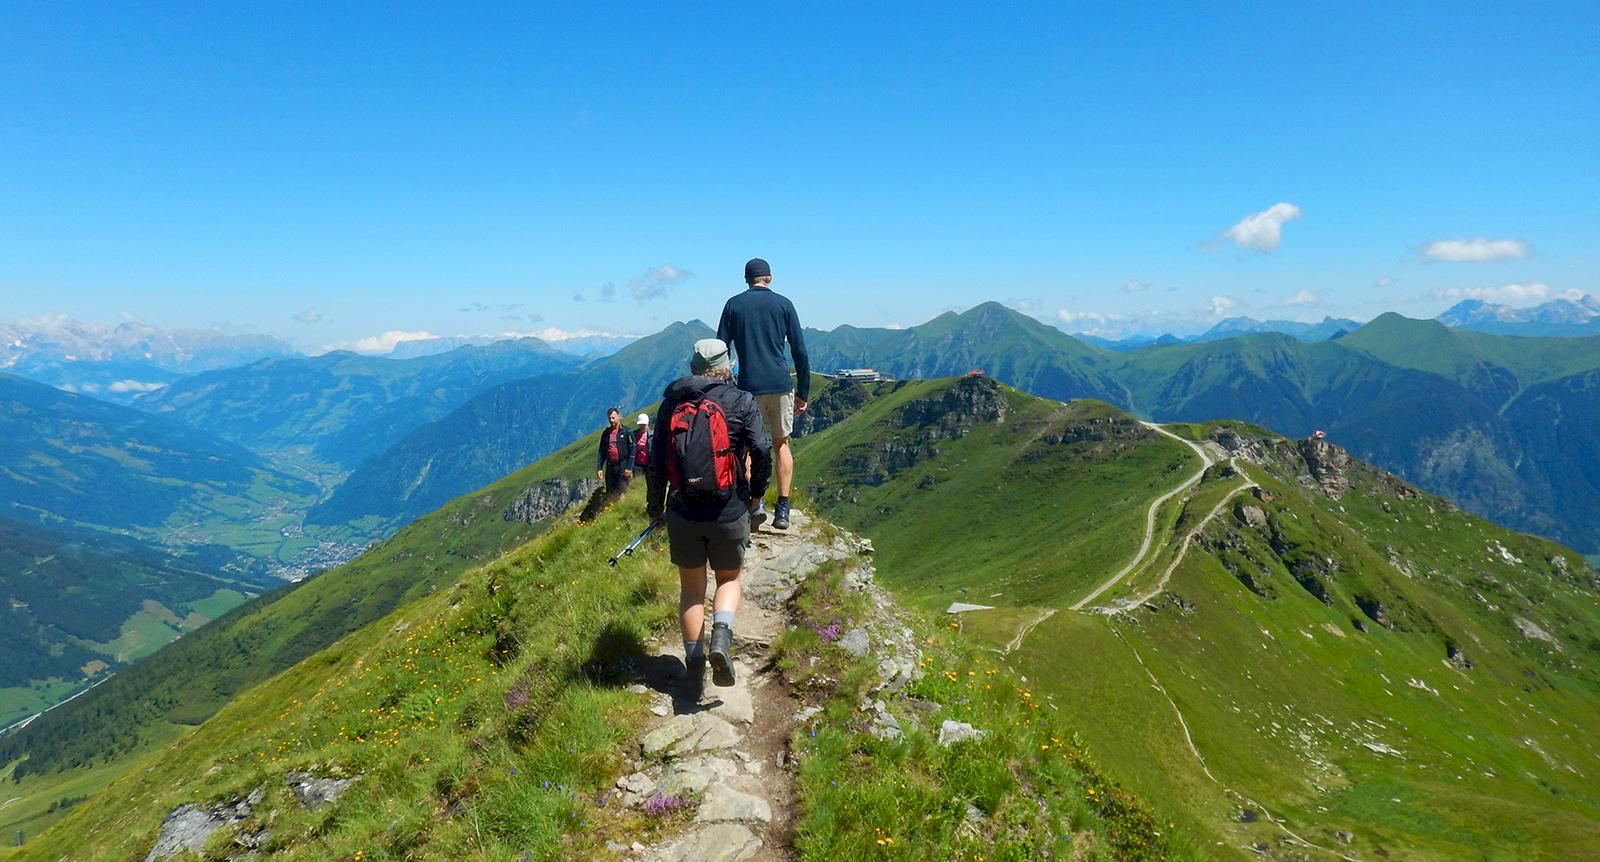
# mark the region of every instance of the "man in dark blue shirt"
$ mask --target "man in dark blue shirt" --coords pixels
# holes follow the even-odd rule
[[[756,257],[745,264],[746,291],[727,300],[719,322],[717,338],[732,346],[738,360],[738,387],[755,395],[772,442],[778,499],[773,512],[773,528],[788,529],[790,509],[789,495],[793,474],[793,460],[789,442],[795,415],[804,412],[809,391],[809,361],[798,316],[791,301],[769,289],[773,278],[767,261]],[[784,351],[786,341],[796,376],[792,383]]]

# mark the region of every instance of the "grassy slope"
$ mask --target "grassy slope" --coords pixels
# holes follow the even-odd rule
[[[357,560],[293,587],[253,600],[124,671],[89,694],[45,716],[23,732],[0,739],[0,761],[32,752],[32,766],[42,774],[31,797],[55,793],[58,783],[87,775],[121,774],[145,752],[170,740],[174,723],[192,726],[206,719],[238,693],[327,646],[405,602],[449,586],[466,570],[492,559],[544,529],[502,519],[501,512],[525,488],[553,476],[589,476],[589,447],[582,441],[413,523]],[[0,832],[12,824],[11,809],[0,813]],[[67,776],[53,779],[49,774],[67,768]]]
[[[643,716],[645,703],[621,686],[593,680],[582,672],[638,652],[639,643],[673,619],[667,591],[672,574],[663,555],[645,554],[621,572],[603,562],[641,522],[637,505],[626,505],[585,528],[569,521],[550,533],[377,621],[244,694],[192,734],[145,762],[28,846],[18,859],[124,859],[147,850],[165,813],[183,802],[235,799],[265,786],[273,833],[265,850],[276,858],[318,860],[362,855],[368,859],[498,859],[594,853],[594,828],[611,814],[596,802],[620,766],[620,744]],[[325,775],[332,765],[363,778],[336,808],[315,812],[301,810],[284,785],[284,774],[305,768]]]
[[[1278,830],[1263,822],[1239,823],[1243,795],[1258,801],[1314,842],[1336,845],[1335,829],[1355,833],[1352,849],[1404,858],[1561,858],[1565,847],[1600,847],[1600,803],[1592,787],[1600,765],[1579,728],[1600,703],[1594,653],[1600,606],[1576,556],[1542,539],[1510,533],[1425,495],[1396,495],[1399,486],[1361,467],[1358,491],[1336,502],[1254,465],[1245,474],[1278,494],[1268,509],[1301,549],[1297,560],[1321,556],[1338,561],[1329,607],[1301,588],[1262,537],[1237,537],[1253,556],[1195,546],[1176,570],[1161,608],[1112,625],[1099,616],[1059,613],[1036,628],[1012,664],[1033,679],[1111,768],[1158,804],[1172,809],[1222,855],[1257,841],[1275,847]],[[817,503],[848,527],[871,527],[887,577],[930,606],[957,598],[1005,605],[999,625],[972,614],[974,628],[1003,643],[1028,618],[1017,605],[1061,605],[1126,557],[1101,550],[1094,566],[1081,566],[1074,538],[1096,522],[1059,513],[1052,487],[1093,488],[1092,483],[1023,473],[1010,491],[1028,505],[998,510],[967,488],[939,498],[960,501],[961,522],[939,521],[912,503],[918,479],[944,459],[996,465],[1016,458],[993,450],[1007,438],[999,432],[950,445],[938,457],[882,484],[823,488]],[[805,488],[838,470],[849,449],[877,437],[905,433],[882,421],[907,398],[905,387],[823,434],[801,442],[797,460]],[[1178,513],[1163,513],[1164,546],[1132,580],[1147,587],[1175,556],[1176,541],[1240,479],[1212,474]],[[1067,574],[1053,598],[1016,589],[1016,546],[1064,548],[1054,566]],[[1135,658],[1135,649],[1181,711],[1223,789],[1206,777],[1186,745],[1176,712]],[[1247,558],[1270,570],[1271,600],[1250,592],[1217,559],[1241,566]],[[1520,635],[1511,620],[1521,614],[1562,639],[1561,652]],[[1393,632],[1366,618],[1353,599],[1379,597],[1398,621]],[[1207,527],[1204,538],[1221,548],[1235,521],[1230,511]],[[1450,643],[1459,645],[1476,667],[1460,672],[1443,663]],[[1148,476],[1146,501],[1176,482]],[[1409,578],[1387,562],[1389,547],[1413,568]],[[1502,561],[1493,542],[1499,542],[1527,565]],[[1568,560],[1570,578],[1553,577],[1556,557]],[[1366,743],[1394,746],[1400,756],[1373,751]],[[970,596],[951,595],[952,584],[968,585]],[[1412,678],[1438,694],[1407,684]]]
[[[1062,406],[1003,388],[1011,414],[1005,423],[979,423],[959,441],[939,441],[934,446],[945,450],[890,476],[863,473],[859,463],[874,456],[873,447],[884,441],[914,441],[924,434],[922,427],[902,427],[901,412],[908,404],[946,391],[949,380],[877,385],[880,395],[838,429],[802,439],[797,446],[797,488],[842,523],[871,537],[894,566],[885,568],[885,580],[914,604],[941,609],[952,600],[999,605],[1057,605],[1132,558],[1139,545],[1147,502],[1194,470],[1196,459],[1185,447],[1140,427],[1110,406],[1089,400]],[[1103,437],[1063,446],[1055,438],[1068,433]]]

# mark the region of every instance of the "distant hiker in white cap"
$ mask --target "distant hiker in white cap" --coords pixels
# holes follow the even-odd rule
[[[740,576],[750,531],[749,517],[766,488],[771,469],[770,443],[754,396],[732,385],[728,345],[716,338],[696,341],[690,363],[691,374],[668,385],[655,420],[650,460],[645,473],[648,484],[646,513],[652,520],[664,520],[668,530],[671,561],[680,569],[680,624],[691,682],[699,682],[709,658],[716,686],[733,686],[732,644],[733,626],[741,595]],[[707,565],[716,577],[709,647],[702,645]],[[747,457],[751,466],[747,477],[743,466]]]
[[[597,477],[603,481],[607,493],[619,495],[626,492],[629,481],[633,476],[632,463],[634,444],[632,432],[621,426],[620,410],[614,406],[607,410],[608,425],[600,435],[597,459]]]
[[[643,474],[650,463],[650,448],[654,437],[650,432],[650,417],[644,413],[640,413],[637,418],[634,445],[633,468],[636,473]]]
[[[740,388],[757,396],[762,416],[772,437],[776,474],[777,496],[772,525],[775,529],[788,529],[793,462],[789,441],[796,415],[805,411],[809,390],[809,360],[797,314],[791,301],[769,289],[773,279],[768,262],[756,257],[745,264],[746,291],[727,300],[718,325],[718,338],[731,345],[738,359]],[[791,382],[789,367],[784,355],[785,341],[794,364],[795,380]]]

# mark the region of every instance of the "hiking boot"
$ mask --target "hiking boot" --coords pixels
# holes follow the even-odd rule
[[[780,500],[775,506],[773,522],[772,525],[774,529],[787,530],[790,524],[790,503],[786,500]]]
[[[750,513],[750,530],[755,531],[767,520],[768,514],[763,510]]]
[[[697,695],[703,689],[707,660],[703,652],[697,659],[687,661],[685,668],[685,685],[687,691]]]
[[[735,684],[735,675],[732,660],[732,628],[724,623],[718,623],[713,625],[708,651],[708,659],[711,666],[713,683],[720,687],[729,687]]]

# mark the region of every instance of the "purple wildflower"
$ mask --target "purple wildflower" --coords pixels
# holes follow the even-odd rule
[[[658,817],[671,815],[694,806],[692,800],[682,794],[664,795],[657,791],[646,803],[644,812],[648,815]]]

